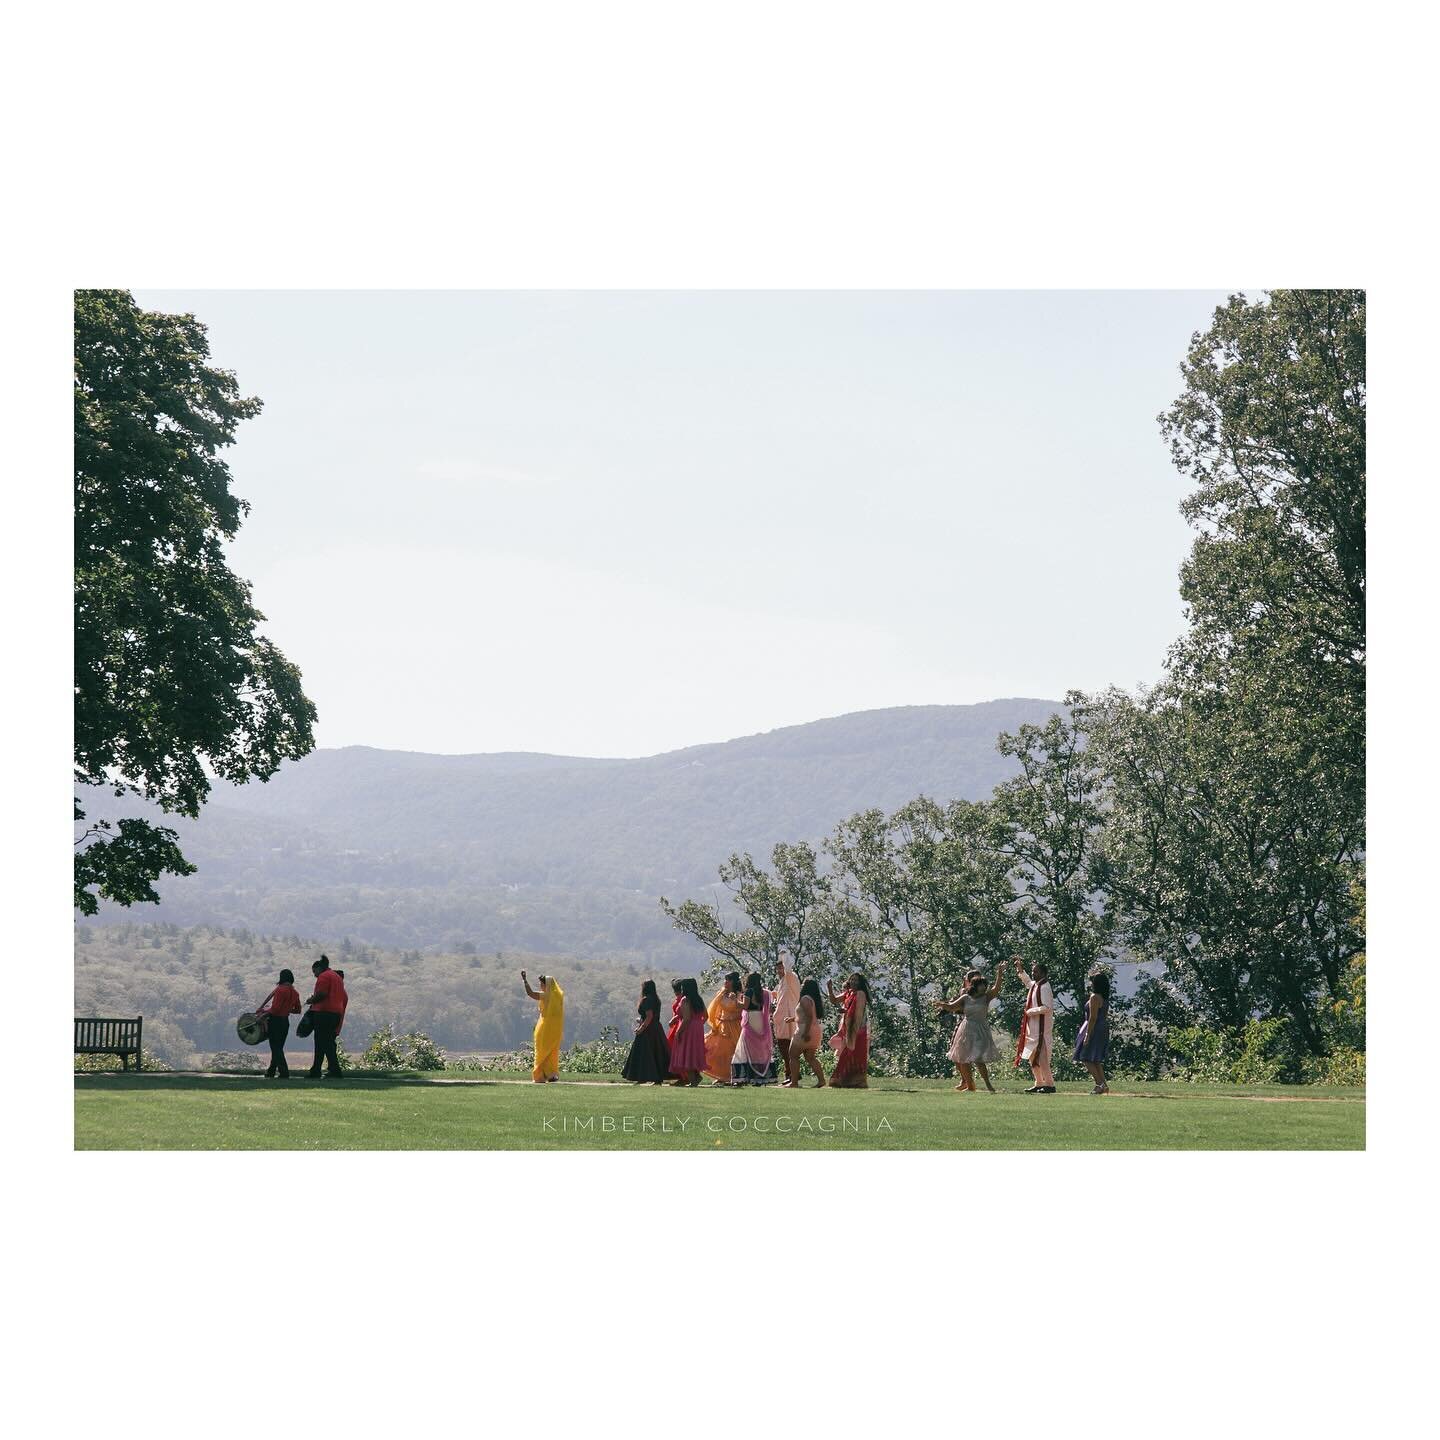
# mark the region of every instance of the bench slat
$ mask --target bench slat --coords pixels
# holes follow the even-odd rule
[[[141,1053],[141,1041],[143,1017],[128,1018],[110,1017],[76,1017],[74,1021],[74,1054],[100,1054],[135,1055],[138,1064]]]

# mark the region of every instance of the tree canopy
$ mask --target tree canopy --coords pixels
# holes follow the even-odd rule
[[[74,381],[75,723],[75,906],[94,914],[99,896],[127,905],[157,899],[152,883],[163,873],[189,873],[174,830],[137,818],[85,823],[84,786],[141,796],[168,811],[194,818],[209,792],[212,773],[235,783],[271,776],[282,761],[311,751],[316,710],[302,690],[300,671],[256,628],[265,618],[253,605],[250,585],[227,566],[223,545],[235,536],[249,506],[234,494],[222,450],[232,444],[240,421],[260,413],[260,401],[242,396],[233,373],[210,366],[206,328],[192,316],[146,312],[124,290],[76,292]]]
[[[939,807],[921,797],[890,815],[872,808],[843,821],[826,847],[840,892],[867,918],[865,968],[878,982],[877,1015],[890,1008],[907,1066],[922,1071],[937,1064],[942,1037],[926,1015],[930,989],[953,985],[965,963],[987,966],[1011,950],[1048,966],[1066,1029],[1096,968],[1122,959],[1139,967],[1133,995],[1116,994],[1117,1035],[1162,1036],[1199,1025],[1236,1038],[1254,1027],[1287,1027],[1291,1046],[1312,1058],[1364,1047],[1363,862],[1365,839],[1365,293],[1358,291],[1275,291],[1254,300],[1234,295],[1193,339],[1181,368],[1184,391],[1158,420],[1178,469],[1195,484],[1181,508],[1198,532],[1180,576],[1188,626],[1167,654],[1162,681],[1148,690],[1067,696],[1067,712],[999,737],[996,749],[1019,765],[986,802]]]

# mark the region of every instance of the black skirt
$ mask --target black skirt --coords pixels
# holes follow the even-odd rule
[[[623,1078],[634,1083],[651,1083],[662,1082],[669,1078],[669,1047],[664,1030],[655,1018],[646,1028],[635,1035],[627,1060],[622,1071]]]

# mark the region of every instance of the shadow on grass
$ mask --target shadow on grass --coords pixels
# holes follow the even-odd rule
[[[209,1090],[214,1091],[256,1090],[279,1091],[298,1089],[343,1090],[350,1086],[367,1089],[406,1086],[422,1086],[434,1084],[437,1076],[423,1072],[398,1072],[350,1070],[340,1080],[310,1079],[302,1072],[293,1072],[288,1080],[268,1080],[257,1074],[209,1074],[182,1072],[127,1074],[123,1072],[76,1072],[74,1078],[78,1089],[120,1088],[128,1092],[139,1091]],[[504,1082],[493,1079],[466,1075],[459,1080],[466,1085],[494,1086]]]
[[[145,1091],[203,1091],[229,1093],[262,1089],[267,1091],[368,1089],[403,1087],[534,1087],[527,1074],[486,1075],[479,1072],[416,1072],[370,1071],[349,1069],[340,1081],[310,1079],[303,1070],[292,1070],[289,1080],[268,1080],[254,1073],[181,1072],[126,1073],[122,1071],[75,1072],[76,1089],[94,1090],[117,1088],[129,1093]],[[568,1087],[602,1088],[625,1092],[683,1089],[690,1093],[689,1087],[634,1085],[618,1079],[577,1074],[562,1076],[558,1085]],[[896,1095],[946,1092],[948,1088],[912,1086],[892,1081],[881,1087],[839,1093],[879,1093]],[[793,1093],[778,1086],[762,1087],[782,1095]],[[708,1094],[725,1087],[704,1086],[695,1088]]]

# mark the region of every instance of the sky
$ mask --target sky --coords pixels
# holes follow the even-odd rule
[[[268,620],[262,628],[299,667],[319,714],[317,743],[453,753],[519,750],[637,757],[881,706],[965,703],[1154,681],[1182,623],[1177,570],[1192,538],[1177,509],[1186,485],[1172,467],[1154,418],[1180,393],[1179,365],[1192,332],[1204,328],[1225,292],[610,292],[136,291],[142,307],[194,313],[209,326],[212,357],[265,405],[228,452],[236,492],[253,507],[229,553]]]

